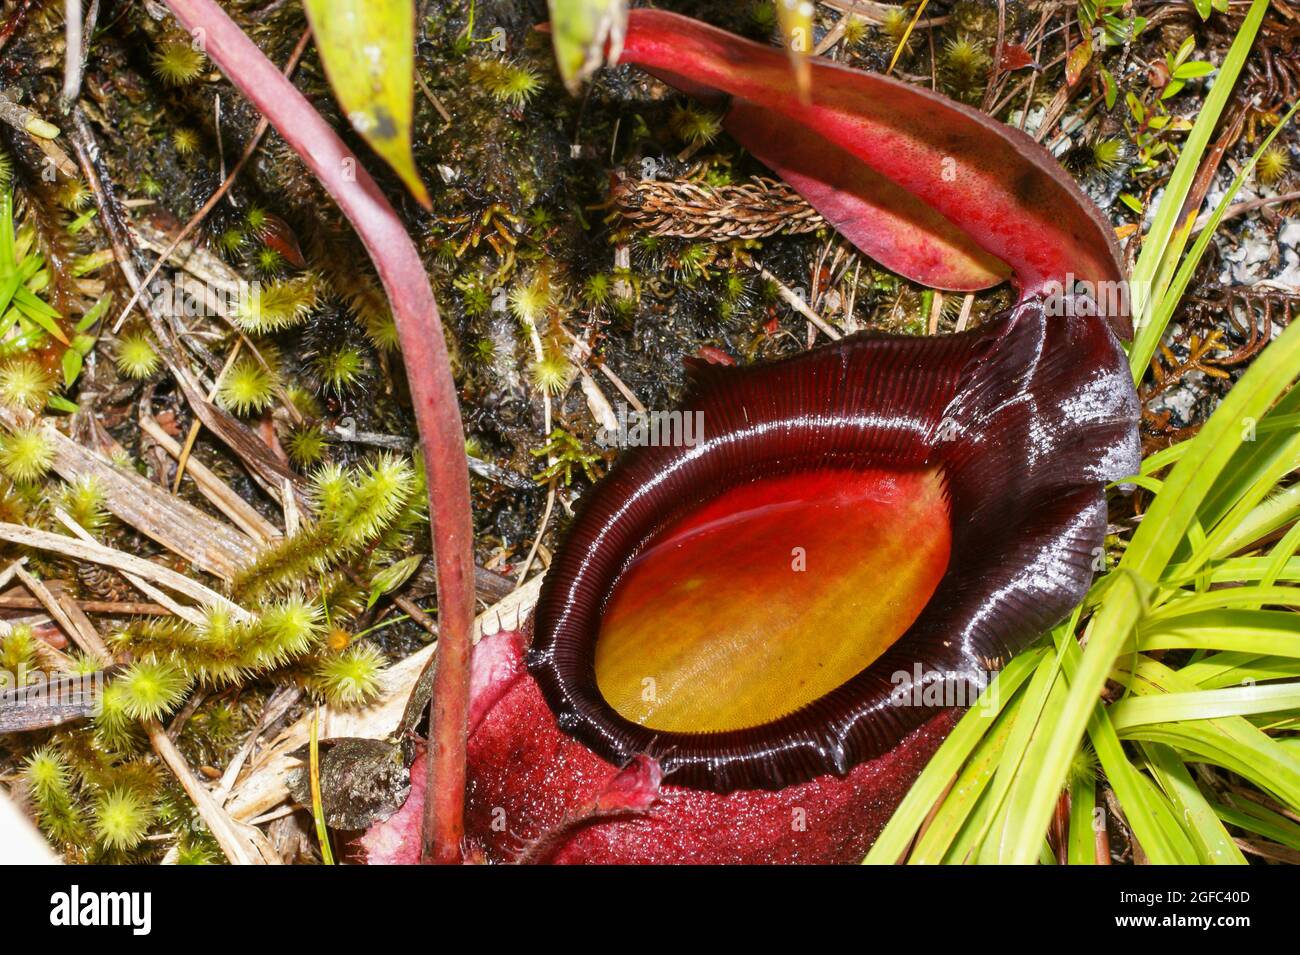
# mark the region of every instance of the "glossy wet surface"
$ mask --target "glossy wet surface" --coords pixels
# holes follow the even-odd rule
[[[657,730],[695,733],[737,729],[766,723],[819,698],[864,669],[908,629],[927,602],[947,567],[950,545],[949,517],[939,478],[936,473],[834,470],[769,478],[729,490],[679,522],[644,551],[620,579],[604,615],[595,653],[597,683],[605,699],[621,716]]]

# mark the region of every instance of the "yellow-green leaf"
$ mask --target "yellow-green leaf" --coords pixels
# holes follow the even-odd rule
[[[427,208],[432,203],[416,169],[411,149],[414,79],[414,0],[303,0],[324,68],[339,102],[352,126],[401,178],[416,199]]]
[[[808,0],[776,0],[777,18],[783,41],[788,53],[795,76],[796,87],[802,100],[808,98],[811,81],[811,71],[806,58],[812,52],[814,4]]]
[[[617,61],[622,48],[627,19],[627,0],[549,0],[552,40],[559,72],[570,92],[576,93],[583,82],[607,62]]]

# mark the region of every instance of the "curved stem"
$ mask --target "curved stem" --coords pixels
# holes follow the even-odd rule
[[[207,55],[280,132],[331,194],[360,236],[387,292],[397,328],[428,475],[430,513],[437,571],[440,634],[431,719],[430,797],[425,822],[425,854],[432,862],[457,863],[461,860],[470,643],[473,607],[472,524],[462,422],[437,308],[423,264],[399,217],[353,153],[310,104],[213,0],[166,0],[177,19],[203,43]]]

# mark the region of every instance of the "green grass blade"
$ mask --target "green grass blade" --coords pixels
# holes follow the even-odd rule
[[[961,719],[935,754],[909,791],[864,860],[866,864],[894,864],[901,860],[925,820],[973,751],[994,725],[996,717],[1033,673],[1046,651],[1040,646],[1018,654],[993,678],[980,699]]]
[[[1253,509],[1229,533],[1213,556],[1217,558],[1226,558],[1247,548],[1271,534],[1289,525],[1300,517],[1300,484],[1295,484],[1271,496]]]
[[[950,791],[945,797],[908,858],[909,864],[937,864],[942,862],[952,849],[954,842],[982,799],[995,772],[1015,722],[1016,715],[1025,694],[1018,694],[1000,715],[991,732],[985,735],[958,775]]]
[[[1300,658],[1300,616],[1292,612],[1264,610],[1218,609],[1184,615],[1156,622],[1144,621],[1139,630],[1139,651],[1188,649],[1197,650],[1210,650],[1258,655],[1292,656]]]
[[[1240,715],[1190,721],[1136,725],[1120,733],[1121,737],[1168,743],[1201,759],[1216,763],[1251,780],[1259,787],[1272,793],[1290,807],[1300,807],[1300,759]],[[1135,672],[1116,671],[1116,678],[1123,680],[1139,695],[1194,692],[1195,686],[1181,674],[1150,658],[1140,658]]]
[[[1095,814],[1096,804],[1096,786],[1094,780],[1080,780],[1070,787],[1070,809],[1067,848],[1067,862],[1071,865],[1092,865],[1097,863],[1097,832],[1098,818]]]
[[[1164,289],[1154,288],[1158,273],[1170,271],[1168,262],[1177,262],[1186,238],[1185,232],[1180,241],[1175,235],[1179,214],[1195,179],[1202,157],[1231,93],[1269,5],[1269,0],[1254,0],[1226,55],[1215,80],[1182,147],[1181,153],[1151,226],[1143,240],[1142,248],[1131,277],[1131,302],[1135,326],[1140,336],[1145,325],[1149,323],[1152,304],[1160,299]],[[1140,380],[1147,363],[1136,364],[1136,353],[1134,357],[1135,380]]]
[[[1214,804],[1213,808],[1222,820],[1229,824],[1266,838],[1300,852],[1300,825],[1280,814],[1258,805],[1243,798],[1236,808],[1220,804]]]
[[[1283,679],[1300,678],[1300,660],[1275,656],[1235,652],[1224,652],[1211,655],[1181,668],[1178,674],[1197,688],[1212,689],[1240,685],[1246,681],[1262,682]]]
[[[1144,778],[1130,760],[1110,720],[1107,708],[1097,701],[1088,723],[1088,733],[1099,762],[1126,816],[1131,831],[1150,861],[1157,864],[1178,864],[1194,860],[1194,850],[1166,801]],[[1068,683],[1073,681],[1082,657],[1082,650],[1072,635],[1066,634],[1057,638],[1063,651],[1062,668]]]
[[[1284,711],[1300,708],[1300,683],[1251,685],[1219,689],[1129,697],[1110,707],[1111,720],[1119,733],[1140,725],[1180,721],[1190,721]]]
[[[1013,838],[1018,802],[1025,798],[1025,775],[1020,774],[1021,767],[1033,761],[1037,748],[1043,745],[1047,735],[1041,728],[1051,726],[1059,716],[1067,695],[1066,685],[1061,678],[1061,658],[1064,651],[1058,647],[1057,653],[1044,659],[1029,687],[995,779],[992,795],[997,813],[991,821],[990,830],[980,846],[979,857],[982,864],[993,864],[1005,861],[1006,848]],[[1077,624],[1077,611],[1065,627],[1057,629],[1071,633]]]
[[[1135,316],[1135,325],[1138,329],[1130,351],[1130,365],[1135,381],[1139,381],[1145,373],[1153,355],[1222,218],[1261,154],[1296,112],[1298,104],[1289,110],[1237,175],[1167,286],[1159,278],[1150,298],[1143,301],[1143,312],[1140,322]],[[1169,248],[1165,250],[1160,268],[1162,273],[1171,271],[1197,217],[1193,213],[1183,227],[1171,236]],[[1247,28],[1249,15],[1225,59],[1225,66],[1206,100],[1207,108],[1224,81],[1227,65]],[[1187,153],[1185,149],[1167,189],[1172,190]],[[1203,109],[1189,136],[1189,143],[1206,116]],[[1161,201],[1161,214],[1169,207],[1169,190]],[[1249,49],[1249,41],[1242,50],[1242,61]],[[1229,91],[1235,79],[1235,74],[1227,83]],[[1135,288],[1131,296],[1136,301],[1139,295]],[[1138,282],[1136,267],[1133,282]],[[1207,137],[1214,122],[1206,130]]]
[[[1207,611],[1235,608],[1252,608],[1264,605],[1293,606],[1300,603],[1300,588],[1281,586],[1265,587],[1260,584],[1240,587],[1211,590],[1203,593],[1173,592],[1162,606],[1150,612],[1143,622],[1143,626],[1152,626]]]
[[[1219,865],[1230,864],[1246,865],[1246,860],[1222,824],[1214,809],[1202,794],[1182,761],[1172,749],[1152,742],[1143,746],[1155,779],[1181,818],[1187,822],[1187,829],[1203,864]]]

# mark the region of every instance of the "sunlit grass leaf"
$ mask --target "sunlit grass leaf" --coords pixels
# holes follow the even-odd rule
[[[432,202],[419,176],[411,150],[414,86],[414,0],[303,0],[327,76],[351,125],[400,177],[417,200],[428,209]]]
[[[1111,708],[1111,718],[1120,733],[1140,725],[1164,722],[1195,720],[1273,712],[1290,709],[1300,709],[1300,683],[1280,683],[1263,686],[1249,685],[1218,689],[1131,697],[1120,702]]]
[[[1080,780],[1070,788],[1070,810],[1067,849],[1067,862],[1071,865],[1091,865],[1097,862],[1097,840],[1099,823],[1104,824],[1104,817],[1099,817],[1096,811],[1096,786],[1093,780]]]
[[[1152,742],[1143,746],[1154,778],[1183,820],[1202,864],[1246,864],[1246,860],[1222,824],[1219,818],[1196,784],[1184,763],[1172,749]]]
[[[1131,305],[1136,337],[1129,353],[1136,380],[1143,375],[1163,331],[1153,313],[1163,302],[1190,232],[1195,213],[1180,225],[1179,218],[1186,198],[1192,188],[1206,148],[1223,112],[1269,5],[1269,0],[1254,0],[1197,115],[1196,120],[1183,145],[1179,158],[1151,225],[1144,237],[1141,250],[1130,277]]]
[[[1160,275],[1155,278],[1150,297],[1146,297],[1146,286],[1139,286],[1139,282],[1147,282],[1143,259],[1148,250],[1145,243],[1131,280],[1133,302],[1141,302],[1142,313],[1138,318],[1136,335],[1130,351],[1130,366],[1137,381],[1143,375],[1217,228],[1232,201],[1260,157],[1287,123],[1291,120],[1300,104],[1291,108],[1263,141],[1247,163],[1242,167],[1216,207],[1185,258],[1179,265],[1177,256],[1190,236],[1197,217],[1192,213],[1179,227],[1170,241],[1170,248],[1177,251],[1161,256]],[[1152,234],[1167,209],[1174,208],[1167,193],[1153,224]],[[1186,146],[1168,188],[1172,190],[1187,155]],[[1225,60],[1225,66],[1211,92],[1211,99],[1223,83],[1228,66]],[[1204,109],[1199,115],[1192,133],[1193,137],[1206,117]],[[1234,59],[1230,49],[1228,60]]]
[[[1192,848],[1167,802],[1129,759],[1111,722],[1106,707],[1099,704],[1094,708],[1088,724],[1088,736],[1106,778],[1127,815],[1127,821],[1137,841],[1151,861],[1158,864],[1175,864],[1192,860]],[[1081,649],[1071,633],[1058,631],[1057,640],[1063,650],[1062,667],[1068,681],[1074,678],[1082,654]]]
[[[1006,847],[1010,844],[1013,834],[1011,827],[1019,813],[1013,811],[1014,803],[1023,798],[1021,768],[1028,761],[1033,759],[1035,747],[1043,745],[1044,734],[1037,732],[1041,724],[1052,725],[1058,718],[1066,697],[1066,687],[1061,675],[1061,650],[1044,658],[1025,694],[1025,701],[1016,717],[1016,725],[1008,741],[990,797],[997,814],[990,822],[980,845],[979,862],[987,864],[1001,862]],[[1068,625],[1071,630],[1077,624],[1077,612]]]
[[[942,862],[947,858],[963,830],[974,831],[982,826],[986,813],[976,816],[990,781],[999,764],[1009,736],[1014,727],[1021,700],[1019,696],[999,716],[991,731],[983,737],[957,777],[949,794],[940,805],[910,854],[907,862],[914,864],[934,864]],[[973,819],[978,819],[974,825],[970,825]]]
[[[1241,799],[1235,807],[1218,804],[1213,804],[1213,808],[1222,820],[1230,824],[1264,837],[1292,849],[1300,851],[1300,825],[1282,815],[1257,804],[1249,799]]]
[[[979,700],[962,718],[945,740],[900,805],[894,816],[873,845],[865,861],[869,864],[893,864],[901,859],[930,810],[944,795],[956,774],[995,724],[995,717],[1010,703],[1022,686],[1032,675],[1046,652],[1042,647],[1035,647],[1015,657],[992,679]]]
[[[1300,759],[1241,716],[1216,716],[1208,718],[1133,725],[1120,733],[1121,737],[1166,743],[1183,752],[1190,758],[1221,766],[1244,777],[1290,806],[1300,806]],[[1185,677],[1155,660],[1142,656],[1133,672],[1116,672],[1137,696],[1190,692],[1196,688]]]

